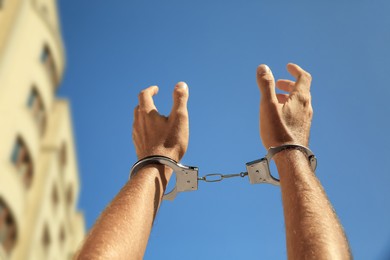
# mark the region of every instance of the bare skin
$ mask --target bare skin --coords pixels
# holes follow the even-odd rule
[[[300,150],[287,150],[277,154],[274,158],[278,168],[280,178],[286,226],[288,255],[289,259],[350,259],[349,247],[341,226],[321,185],[310,168],[307,158]],[[147,245],[153,222],[159,207],[167,184],[172,174],[171,170],[160,165],[151,165],[142,169],[127,183],[101,215],[86,239],[78,255],[77,259],[142,259]],[[287,68],[297,81],[281,80],[277,81],[275,86],[290,93],[276,95],[274,78],[268,67],[261,65],[257,71],[257,81],[262,94],[260,105],[260,135],[265,148],[290,143],[308,146],[312,113],[310,94],[311,76],[295,64],[289,64]],[[174,89],[174,103],[171,113],[168,117],[161,116],[154,105],[153,97],[159,91],[156,85],[142,91],[139,96],[139,103],[134,112],[133,137],[137,155],[139,159],[152,155],[162,155],[180,161],[187,149],[189,133],[187,104],[188,98],[188,86],[181,81]]]
[[[288,259],[351,259],[349,246],[341,225],[320,183],[311,169],[307,157],[300,150],[285,150],[275,155],[274,159],[277,166],[280,178],[286,228]],[[266,65],[260,65],[257,70],[257,81],[261,92],[260,113],[260,131],[262,142],[266,149],[290,143],[308,146],[311,122],[313,112],[311,104],[310,88],[311,82],[311,75],[295,64],[288,64],[287,69],[297,82],[286,80],[279,80],[275,83],[272,73]],[[275,86],[280,89],[288,92],[288,94],[275,94]]]
[[[153,221],[160,205],[163,195],[172,173],[170,169],[157,165],[151,165],[140,170],[135,177],[128,182],[105,210],[95,224],[78,255],[77,259],[142,259],[146,248]],[[159,114],[154,104],[152,97],[158,93],[158,86],[152,86],[142,91],[139,96],[139,103],[134,112],[133,137],[137,155],[139,159],[152,155],[163,155],[179,161],[187,150],[189,133],[187,103],[188,97],[188,86],[183,82],[179,82],[174,89],[174,105],[168,118]]]

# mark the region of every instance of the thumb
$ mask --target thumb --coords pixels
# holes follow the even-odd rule
[[[187,113],[187,104],[189,93],[188,89],[188,85],[184,82],[180,82],[176,84],[173,94],[173,106],[171,114],[174,113]]]
[[[277,102],[277,100],[275,90],[275,81],[272,73],[268,66],[264,64],[258,66],[256,75],[257,77],[257,83],[259,88],[261,92],[262,100],[273,102]]]

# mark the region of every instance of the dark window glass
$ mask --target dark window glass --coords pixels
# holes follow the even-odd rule
[[[15,144],[13,150],[12,154],[11,159],[14,165],[17,165],[19,160],[19,156],[21,148],[22,145],[20,140],[18,139]]]
[[[54,84],[55,87],[57,83],[57,79],[56,70],[53,57],[51,52],[48,46],[44,46],[41,53],[40,58],[41,63],[43,64],[46,69],[53,84]]]
[[[64,226],[62,224],[59,235],[59,239],[61,246],[63,245],[66,239],[66,235]]]
[[[73,202],[73,189],[71,185],[69,185],[66,192],[66,198],[68,206],[70,206]]]
[[[0,198],[0,244],[3,248],[5,252],[9,254],[15,246],[17,238],[17,233],[16,224],[13,215],[12,215],[10,210],[2,198]]]
[[[26,188],[29,188],[31,184],[32,180],[33,172],[33,167],[30,155],[28,151],[27,147],[23,141],[20,137],[18,137],[15,142],[11,157],[11,160],[17,170],[22,178],[23,181]]]
[[[58,189],[56,185],[53,186],[52,195],[52,199],[53,207],[56,208],[58,204],[59,200],[59,198]]]
[[[65,143],[63,143],[60,149],[59,154],[59,160],[61,169],[64,169],[66,165],[67,161],[67,148]]]
[[[44,65],[47,61],[48,63],[49,57],[50,59],[50,54],[49,50],[47,46],[45,46],[42,51],[41,56],[41,61]]]
[[[42,98],[41,97],[35,87],[33,87],[30,92],[30,93],[27,104],[31,111],[35,120],[37,123],[41,134],[45,133],[44,132],[45,127],[46,123],[46,114]]]
[[[48,224],[46,224],[43,231],[42,236],[42,245],[45,251],[46,249],[46,252],[49,248],[51,243],[51,239],[49,229],[47,225]]]
[[[33,90],[31,91],[28,99],[28,107],[32,108],[34,105],[36,101],[38,95],[35,89],[31,89]]]

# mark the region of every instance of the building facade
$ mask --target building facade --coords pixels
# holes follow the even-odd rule
[[[85,234],[85,227],[83,214],[77,211],[77,202],[80,188],[69,104],[67,100],[56,98],[56,93],[64,72],[65,58],[56,5],[56,0],[0,0],[0,259],[71,259],[78,248]]]

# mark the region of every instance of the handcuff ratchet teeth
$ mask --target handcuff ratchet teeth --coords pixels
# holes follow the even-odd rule
[[[279,179],[272,176],[270,172],[269,163],[274,155],[279,152],[288,149],[294,148],[303,151],[307,156],[312,170],[315,171],[317,164],[317,160],[311,150],[301,145],[288,144],[277,147],[271,147],[268,151],[267,155],[263,158],[246,163],[247,172],[243,172],[236,174],[224,174],[216,173],[208,174],[202,177],[198,177],[199,170],[198,167],[182,165],[183,164],[178,163],[172,159],[164,156],[151,156],[143,158],[134,164],[130,172],[129,178],[131,178],[144,166],[152,164],[158,164],[165,165],[171,168],[176,175],[176,184],[174,188],[163,196],[163,200],[174,200],[179,192],[194,191],[198,189],[198,181],[213,182],[218,182],[227,178],[248,176],[251,184],[262,184],[266,183],[280,186]]]

